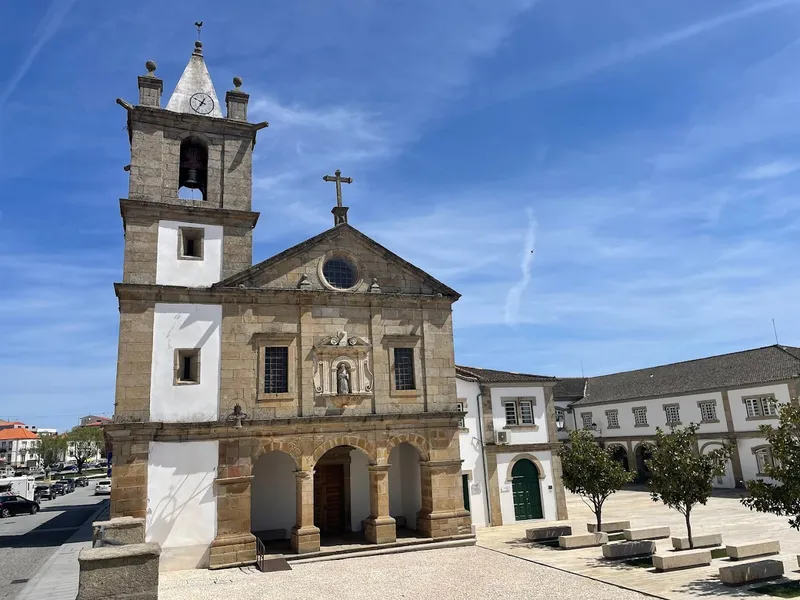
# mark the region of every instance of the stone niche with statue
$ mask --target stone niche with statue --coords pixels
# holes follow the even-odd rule
[[[366,399],[371,398],[373,390],[373,375],[370,368],[371,345],[361,337],[350,336],[344,331],[340,331],[334,336],[327,336],[316,342],[313,350],[314,370],[314,383],[317,406],[323,405],[328,408],[343,409],[359,405]]]

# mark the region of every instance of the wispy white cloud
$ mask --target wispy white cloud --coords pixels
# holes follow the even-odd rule
[[[525,212],[527,217],[528,225],[521,253],[520,277],[509,290],[506,297],[505,308],[505,320],[506,324],[511,325],[515,324],[519,316],[522,298],[531,281],[531,274],[535,258],[536,231],[537,223],[532,209],[528,208]]]
[[[58,30],[74,4],[76,0],[53,0],[51,4],[34,33],[34,43],[25,58],[8,81],[0,94],[0,110],[22,79],[27,73],[42,49]]]
[[[776,160],[752,167],[740,173],[739,178],[747,180],[758,180],[778,178],[785,176],[800,170],[800,162],[785,160]]]

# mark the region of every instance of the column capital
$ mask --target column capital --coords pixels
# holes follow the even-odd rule
[[[295,477],[299,480],[302,480],[309,479],[313,476],[314,472],[314,470],[299,470],[294,472]]]
[[[391,465],[387,464],[383,465],[368,465],[368,471],[373,472],[388,472],[389,469]]]
[[[419,461],[420,467],[425,468],[433,469],[438,468],[448,468],[457,466],[460,467],[464,461],[461,459],[455,459],[453,460],[425,461]]]

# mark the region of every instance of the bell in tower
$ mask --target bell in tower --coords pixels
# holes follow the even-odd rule
[[[206,199],[207,171],[208,158],[206,149],[202,143],[195,139],[188,138],[181,143],[180,150],[179,183],[179,197],[181,188],[195,189],[199,190],[204,201]]]

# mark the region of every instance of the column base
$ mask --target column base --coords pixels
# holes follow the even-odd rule
[[[366,540],[371,543],[378,544],[390,543],[396,541],[396,520],[392,517],[388,516],[386,517],[369,517],[364,520],[364,531]]]
[[[472,532],[472,528],[471,519],[469,511],[463,510],[457,510],[455,511],[442,511],[424,514],[420,512],[417,517],[417,527],[419,532],[428,537],[434,538],[447,537],[462,534],[468,534]]]
[[[298,554],[303,554],[313,552],[318,552],[320,549],[320,530],[315,526],[307,526],[301,527],[293,526],[291,533],[291,547],[294,552]]]
[[[252,534],[237,534],[217,537],[211,544],[209,551],[209,569],[217,569],[251,565],[256,563],[256,537]]]

